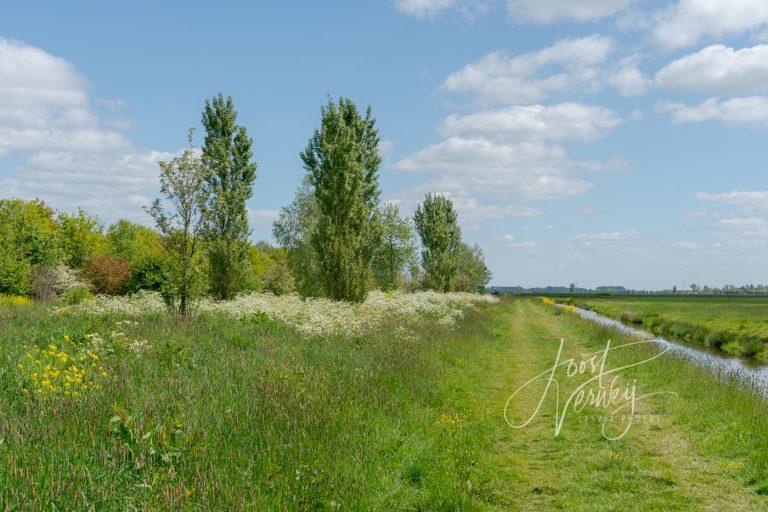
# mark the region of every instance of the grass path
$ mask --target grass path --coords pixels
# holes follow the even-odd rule
[[[567,314],[556,315],[551,309],[530,301],[513,301],[508,305],[493,335],[510,342],[497,344],[497,355],[488,370],[489,378],[476,389],[478,403],[486,409],[482,415],[496,424],[491,431],[493,442],[483,466],[487,479],[483,500],[491,509],[543,511],[548,510],[618,511],[641,510],[768,510],[768,500],[745,481],[744,460],[738,456],[738,447],[731,453],[722,454],[723,446],[707,446],[706,436],[691,436],[690,428],[681,420],[696,403],[659,396],[639,402],[636,413],[646,421],[636,422],[622,440],[605,440],[598,422],[588,420],[589,416],[606,415],[605,410],[590,409],[568,414],[559,437],[554,437],[554,394],[550,392],[538,416],[524,429],[512,429],[501,418],[502,405],[516,388],[554,363],[560,337],[567,337],[563,356],[568,357],[598,350],[604,332]],[[657,383],[653,377],[669,363],[656,360],[635,368],[627,378],[636,378],[643,393],[661,390],[680,391],[692,369],[679,372],[682,381]],[[518,396],[510,408],[511,417],[521,420],[529,416],[543,391],[541,387]],[[640,361],[644,347],[622,355]],[[721,421],[720,412],[700,411],[715,421]],[[740,428],[738,417],[720,428]],[[562,398],[571,390],[560,389]],[[729,393],[728,387],[723,385],[719,391]]]

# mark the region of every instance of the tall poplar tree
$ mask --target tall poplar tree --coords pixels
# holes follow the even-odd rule
[[[314,132],[301,156],[316,200],[317,218],[310,239],[318,263],[320,283],[325,296],[338,300],[361,301],[365,299],[371,275],[370,263],[379,240],[379,232],[376,214],[379,198],[378,171],[381,160],[378,150],[379,138],[370,107],[363,118],[352,100],[340,98],[336,104],[332,99],[321,110],[321,127]]]
[[[447,292],[451,290],[458,267],[457,255],[461,241],[461,232],[457,222],[457,215],[450,200],[443,196],[435,194],[427,194],[422,205],[418,205],[414,218],[416,228],[422,243],[422,265],[424,272],[423,287],[438,291]]]
[[[246,263],[249,234],[247,201],[252,195],[252,187],[256,174],[256,164],[252,162],[252,139],[248,137],[246,128],[237,124],[237,114],[231,97],[225,97],[221,94],[206,101],[201,121],[207,133],[202,150],[202,158],[209,171],[206,182],[209,199],[206,206],[205,229],[209,255],[211,290],[218,299],[229,299],[239,290],[243,270]]]

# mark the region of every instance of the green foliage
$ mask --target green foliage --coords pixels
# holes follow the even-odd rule
[[[476,244],[471,247],[462,242],[457,251],[457,274],[454,283],[454,287],[457,291],[474,292],[483,292],[491,279],[491,274],[485,263],[483,252],[479,245]]]
[[[457,273],[458,265],[458,252],[461,240],[461,232],[457,222],[457,215],[450,200],[443,196],[435,194],[427,194],[422,204],[418,206],[414,218],[417,231],[421,239],[422,247],[422,266],[424,270],[423,284],[425,288],[446,292],[451,290]]]
[[[57,218],[57,222],[61,235],[62,247],[64,254],[64,261],[70,268],[81,269],[90,255],[105,252],[108,248],[103,232],[103,228],[96,216],[89,214],[79,207],[75,215],[60,213]]]
[[[2,199],[0,203],[0,292],[19,295],[31,295],[33,291],[32,281],[34,269],[38,266],[53,267],[63,259],[63,255],[60,231],[53,217],[53,210],[40,200]]]
[[[66,291],[62,298],[65,303],[69,305],[75,305],[93,297],[88,287],[82,286],[78,287],[72,288]]]
[[[269,291],[278,296],[293,292],[295,288],[293,276],[287,261],[287,254],[283,253],[274,254],[274,259],[263,276],[263,286],[265,290]]]
[[[143,289],[159,291],[166,281],[169,270],[169,262],[163,246],[161,237],[156,230],[122,219],[108,227],[106,237],[108,247],[107,252],[114,257],[130,263],[131,267],[131,278],[130,291],[135,292]]]
[[[178,312],[182,315],[186,315],[189,302],[200,293],[202,286],[200,267],[202,263],[199,248],[199,239],[203,226],[206,203],[209,198],[209,191],[204,184],[208,176],[208,170],[191,148],[184,151],[182,155],[167,162],[160,162],[160,192],[165,198],[167,209],[158,198],[147,211],[153,218],[161,234],[164,246],[168,255],[169,267],[168,279],[163,289],[165,296],[173,302],[178,301]],[[190,131],[190,144],[192,136]]]
[[[318,215],[317,205],[309,176],[305,176],[298,188],[294,200],[290,204],[282,208],[280,213],[273,226],[273,234],[279,245],[288,250],[287,261],[293,275],[296,289],[302,297],[316,297],[324,295],[320,278],[319,261],[318,256],[311,242],[311,235],[316,227]]]
[[[252,162],[252,139],[247,136],[246,129],[236,123],[237,114],[232,99],[221,94],[206,101],[201,121],[207,133],[202,150],[203,161],[208,170],[206,184],[208,198],[205,218],[205,236],[208,242],[211,290],[218,299],[232,298],[238,290],[247,255],[249,230],[246,202],[252,195],[252,189],[256,174],[256,164]]]
[[[314,132],[301,156],[313,190],[317,209],[317,222],[309,237],[318,262],[320,282],[324,295],[337,300],[363,301],[367,293],[371,273],[370,264],[379,240],[378,225],[375,218],[379,195],[378,170],[381,160],[378,153],[379,138],[370,107],[362,118],[354,103],[348,99],[340,98],[336,104],[331,100],[321,110],[321,127]]]
[[[383,290],[391,290],[397,288],[403,280],[402,274],[406,266],[413,260],[416,250],[414,231],[410,220],[401,218],[398,206],[393,204],[388,204],[381,211],[378,217],[381,234],[381,242],[373,257],[372,266],[378,285]]]

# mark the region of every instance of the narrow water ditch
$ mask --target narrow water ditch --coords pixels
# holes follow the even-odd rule
[[[690,361],[698,366],[705,368],[718,377],[724,380],[735,380],[745,386],[753,389],[763,395],[768,397],[768,366],[750,362],[743,359],[694,347],[651,334],[643,330],[628,326],[621,322],[590,310],[574,307],[574,312],[584,318],[600,325],[616,329],[625,334],[652,341],[664,347],[670,355]]]

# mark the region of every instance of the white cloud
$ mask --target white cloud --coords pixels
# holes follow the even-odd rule
[[[474,18],[476,15],[486,11],[489,3],[487,0],[395,0],[395,9],[407,15],[420,19],[434,19],[439,15],[448,10],[454,10],[459,12],[467,18]]]
[[[672,248],[677,249],[688,251],[696,251],[702,248],[702,244],[698,243],[690,242],[678,242],[673,244]]]
[[[717,98],[710,98],[697,105],[690,106],[682,103],[660,103],[657,107],[656,111],[669,113],[673,122],[678,123],[693,123],[717,120],[733,124],[742,124],[760,127],[768,127],[768,98],[761,96],[752,96],[748,97],[741,97],[724,100]]]
[[[128,217],[132,219],[144,218],[141,207],[149,204],[156,194],[159,169],[156,161],[172,158],[173,154],[151,151],[122,152],[118,154],[107,152],[57,152],[41,151],[30,156],[21,167],[14,172],[9,179],[1,182],[9,195],[23,197],[41,197],[57,208],[68,210],[81,206],[108,218]]]
[[[654,38],[659,44],[668,49],[679,48],[695,44],[705,37],[722,37],[728,35],[737,35],[744,32],[758,29],[768,22],[768,3],[764,0],[680,0],[679,2],[659,13],[653,31]]]
[[[500,205],[478,200],[467,192],[462,190],[449,190],[442,188],[436,182],[429,182],[419,186],[401,190],[392,196],[388,202],[397,204],[405,215],[411,215],[427,193],[435,192],[450,198],[457,212],[459,224],[465,229],[475,230],[480,228],[483,222],[490,219],[503,219],[519,217],[534,217],[542,215],[542,212],[534,208],[516,205]]]
[[[699,91],[714,95],[743,95],[768,93],[768,45],[761,45],[737,50],[721,45],[712,45],[692,54],[687,55],[668,64],[656,74],[655,85],[667,91]]]
[[[516,18],[537,23],[547,23],[564,20],[583,21],[590,21],[613,15],[628,6],[632,0],[508,0],[508,6],[509,14]]]
[[[435,17],[443,11],[454,7],[454,0],[395,0],[395,8],[399,11],[417,18],[425,18],[430,19]]]
[[[644,95],[652,81],[637,67],[638,56],[633,56],[621,60],[615,68],[607,74],[607,83],[616,89],[619,94],[626,97]]]
[[[70,149],[88,151],[108,151],[127,147],[129,143],[119,132],[101,127],[97,116],[91,107],[87,91],[87,80],[75,71],[73,66],[64,60],[21,42],[0,38],[0,154],[22,151]]]
[[[500,52],[491,53],[467,65],[447,78],[441,86],[442,90],[454,93],[470,93],[481,101],[513,104],[534,102],[567,92],[571,94],[581,90],[595,90],[599,88],[600,67],[605,61],[614,47],[613,39],[604,36],[594,35],[585,38],[560,40],[550,47],[512,57]]]
[[[695,198],[699,200],[713,201],[737,206],[748,212],[764,211],[768,211],[768,191],[732,191],[730,192],[715,194],[700,192],[695,195]]]
[[[462,116],[451,114],[442,122],[438,129],[439,133],[444,136],[476,137],[480,136],[500,140],[534,141],[575,139],[585,141],[591,141],[601,138],[605,133],[623,122],[614,111],[603,107],[585,105],[577,103],[562,103],[548,106],[539,105],[521,106],[513,106],[497,110],[480,112]]]
[[[69,210],[79,205],[111,220],[123,215],[134,219],[145,218],[140,206],[148,204],[157,191],[158,159],[172,158],[173,154],[136,149],[119,130],[130,127],[131,122],[119,115],[104,122],[100,118],[88,93],[88,82],[69,62],[23,42],[0,39],[0,155],[8,155],[21,162],[0,182],[4,195],[42,198],[56,208]],[[100,103],[113,113],[125,108],[125,101],[117,99],[100,99]],[[8,160],[0,160],[1,165]]]
[[[747,218],[735,218],[721,219],[714,225],[719,235],[727,237],[750,237],[759,238],[768,237],[768,222],[763,218],[753,217]]]
[[[587,246],[599,243],[621,242],[638,240],[639,236],[639,232],[632,230],[626,230],[628,231],[614,232],[606,232],[591,234],[581,234],[570,237],[571,240],[582,242],[582,244]]]
[[[568,160],[562,148],[539,143],[498,143],[482,138],[467,139],[456,137],[451,137],[437,144],[431,145],[397,162],[393,168],[404,171],[429,171],[438,173],[439,178],[430,184],[434,189],[453,191],[477,191],[508,198],[523,200],[554,199],[581,194],[590,189],[593,185],[573,175],[579,168],[579,164]]]
[[[538,252],[539,248],[539,244],[534,241],[522,241],[518,242],[512,242],[505,245],[506,249],[518,250],[530,252]]]
[[[267,209],[254,209],[248,208],[249,220],[251,227],[260,228],[271,228],[272,224],[279,214],[279,210]]]

